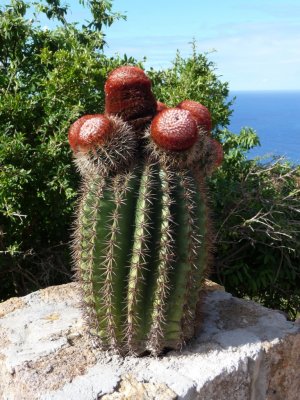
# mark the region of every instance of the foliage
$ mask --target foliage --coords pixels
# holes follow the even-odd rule
[[[182,58],[178,51],[176,57],[171,68],[157,71],[153,69],[147,72],[153,83],[154,92],[157,98],[169,106],[175,106],[180,102],[186,99],[194,100],[203,104],[211,111],[213,126],[216,133],[220,128],[229,124],[230,115],[234,112],[230,108],[235,100],[228,100],[229,92],[228,83],[222,83],[216,73],[214,62],[208,60],[207,55],[197,53],[195,42],[192,45],[192,56],[186,59]]]
[[[114,59],[105,57],[103,49],[106,40],[102,29],[111,25],[120,15],[113,12],[111,1],[78,0],[91,11],[91,20],[80,26],[68,22],[68,9],[57,0],[37,2],[33,20],[25,17],[29,4],[22,0],[11,0],[10,4],[0,10],[0,144],[0,278],[2,283],[0,298],[23,294],[46,285],[64,282],[70,280],[69,247],[69,234],[77,187],[77,175],[73,169],[67,138],[67,130],[71,122],[86,113],[102,112],[104,103],[103,84],[108,72],[122,63],[137,64],[136,60],[127,57]],[[185,60],[178,52],[171,68],[159,71],[148,70],[157,98],[171,106],[187,98],[201,102],[211,110],[214,128],[213,135],[224,143],[225,162],[210,181],[216,236],[216,267],[215,276],[232,293],[262,301],[266,305],[287,311],[293,318],[300,307],[300,248],[299,218],[300,200],[299,192],[300,170],[281,160],[267,164],[247,160],[247,151],[260,143],[253,129],[246,128],[236,135],[227,129],[232,111],[233,99],[229,99],[228,84],[220,81],[215,67],[206,54],[198,54],[194,43],[192,55]],[[42,29],[39,22],[40,14],[59,21],[55,29]]]
[[[76,24],[67,23],[67,8],[61,6],[58,0],[49,0],[45,3],[39,2],[33,19],[26,18],[26,11],[30,5],[21,0],[12,0],[10,4],[0,10],[0,85],[1,89],[0,116],[0,270],[0,278],[2,283],[0,299],[16,294],[20,295],[40,287],[70,280],[69,254],[69,233],[78,179],[71,162],[71,154],[67,141],[67,130],[71,122],[83,114],[103,111],[104,102],[103,85],[109,71],[123,63],[137,63],[132,58],[110,59],[103,55],[104,37],[101,27],[110,25],[119,15],[111,14],[111,1],[89,2],[94,18],[88,25],[78,28]],[[50,18],[57,18],[61,23],[54,30],[42,29],[39,23],[40,13],[45,13]]]
[[[229,92],[227,83],[222,83],[216,74],[215,65],[202,54],[198,54],[194,44],[191,57],[184,59],[178,52],[172,68],[161,71],[151,70],[149,74],[154,82],[154,89],[158,98],[172,107],[186,98],[201,102],[209,108],[212,114],[214,128],[213,135],[222,142],[225,155],[223,166],[215,172],[209,183],[216,236],[215,267],[214,278],[224,285],[228,291],[238,296],[255,299],[267,306],[283,310],[289,314],[291,318],[295,318],[300,309],[300,167],[293,167],[282,159],[263,164],[260,160],[247,160],[247,152],[254,147],[260,145],[259,138],[252,128],[244,128],[237,134],[230,132],[226,127],[229,123],[233,101],[228,99]]]
[[[246,297],[260,301],[266,306],[282,310],[288,313],[291,318],[295,318],[300,308],[300,225],[299,221],[300,207],[300,167],[293,167],[287,162],[282,159],[275,159],[268,163],[263,165],[256,161],[243,160],[238,163],[235,158],[233,167],[231,158],[226,156],[224,166],[216,173],[211,181],[211,186],[214,215],[216,222],[216,276],[228,291],[240,297]]]

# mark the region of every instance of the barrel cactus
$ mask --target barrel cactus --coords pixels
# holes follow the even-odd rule
[[[204,280],[210,266],[212,241],[205,178],[222,162],[222,146],[212,138],[208,128],[211,124],[209,111],[199,103],[187,101],[172,109],[154,99],[151,89],[151,82],[141,69],[127,66],[118,68],[110,74],[105,85],[106,104],[105,114],[85,115],[75,122],[69,130],[69,141],[74,153],[74,159],[82,178],[81,194],[77,210],[73,246],[75,269],[82,292],[83,307],[90,334],[95,338],[103,349],[115,349],[124,354],[142,354],[146,352],[156,355],[169,348],[178,349],[188,340],[193,337],[199,323],[199,305]]]

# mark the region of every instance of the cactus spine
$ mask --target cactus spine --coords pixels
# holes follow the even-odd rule
[[[82,192],[78,209],[73,246],[77,277],[81,284],[83,305],[90,332],[98,339],[101,347],[119,350],[123,354],[140,354],[146,351],[157,355],[165,348],[179,348],[194,335],[197,324],[197,306],[204,278],[208,270],[211,241],[204,178],[216,160],[213,140],[201,129],[187,110],[163,110],[155,119],[164,113],[163,118],[152,123],[150,131],[143,126],[148,117],[144,111],[137,130],[134,125],[110,114],[83,117],[71,127],[69,137],[75,156],[75,161],[82,176]],[[120,106],[122,95],[118,95],[120,80],[125,73],[122,69],[117,75],[118,86],[111,85],[119,98],[113,100],[126,117],[130,114]],[[138,74],[139,92],[143,94],[140,81],[145,79]],[[151,104],[149,118],[153,117],[153,100],[150,94]],[[147,80],[147,85],[146,98],[150,87]],[[132,92],[126,85],[126,94]],[[134,69],[134,79],[138,73]],[[140,135],[142,125],[144,134]]]

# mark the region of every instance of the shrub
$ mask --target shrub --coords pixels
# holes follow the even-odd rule
[[[147,73],[153,83],[153,89],[157,99],[165,103],[169,106],[175,106],[183,100],[188,99],[197,101],[205,105],[211,112],[215,135],[223,127],[228,125],[233,111],[231,108],[235,99],[228,100],[229,92],[228,82],[222,83],[216,73],[216,68],[214,63],[208,59],[207,54],[201,54],[197,53],[195,42],[192,47],[192,56],[186,59],[182,58],[178,51],[172,67],[164,70],[158,70],[150,69]]]
[[[0,76],[1,88],[0,121],[0,275],[1,282],[0,299],[15,295],[21,295],[40,287],[63,282],[70,281],[69,234],[78,178],[71,162],[71,154],[67,140],[67,131],[70,124],[82,114],[103,111],[104,100],[103,85],[109,71],[123,63],[137,63],[133,58],[106,58],[103,52],[104,38],[101,25],[110,25],[119,15],[111,13],[111,2],[89,2],[95,18],[88,25],[79,27],[66,22],[67,8],[61,7],[58,1],[48,1],[46,5],[39,3],[39,11],[51,18],[55,18],[61,21],[54,30],[42,29],[38,20],[38,15],[33,19],[27,19],[26,14],[28,4],[20,0],[12,0],[10,4],[0,10]],[[101,10],[96,7],[101,3]]]
[[[256,300],[268,307],[280,309],[288,313],[291,318],[295,318],[300,309],[300,231],[299,227],[300,199],[300,166],[294,167],[282,159],[276,159],[266,164],[262,164],[257,161],[241,160],[232,167],[232,159],[230,154],[225,157],[225,161],[221,170],[217,172],[211,181],[211,188],[216,230],[216,251],[215,276],[226,288],[230,292],[240,297],[245,297]]]
[[[22,0],[12,0],[9,5],[0,9],[0,79],[1,92],[0,113],[0,278],[2,283],[0,299],[15,295],[22,295],[40,287],[70,281],[69,235],[77,188],[77,176],[71,162],[71,156],[67,140],[67,129],[73,121],[83,114],[104,111],[103,85],[109,71],[122,64],[138,64],[133,58],[106,58],[103,51],[104,39],[102,28],[121,16],[112,12],[111,1],[89,1],[92,21],[83,26],[67,23],[68,8],[61,6],[59,0],[48,0],[38,6],[39,12],[58,21],[57,29],[41,29],[37,16],[30,20],[25,16],[28,5]],[[237,135],[228,130],[234,99],[229,99],[228,83],[220,82],[215,66],[205,54],[198,54],[194,44],[192,55],[184,60],[178,52],[172,67],[161,71],[149,70],[148,74],[153,82],[153,89],[158,99],[172,106],[187,98],[203,103],[211,110],[215,137],[223,142],[226,157],[223,166],[215,173],[210,181],[216,233],[216,268],[213,275],[232,293],[262,301],[265,305],[282,309],[295,318],[300,302],[300,242],[299,221],[300,199],[299,192],[300,170],[284,161],[275,160],[270,164],[263,164],[256,160],[247,160],[247,151],[260,143],[253,129],[245,128]]]
[[[213,135],[224,144],[225,159],[222,167],[218,169],[209,181],[216,237],[215,266],[213,278],[225,286],[226,290],[238,296],[251,298],[261,302],[266,306],[280,309],[288,313],[291,318],[295,318],[300,309],[300,226],[299,222],[300,206],[300,166],[294,167],[283,159],[275,160],[267,164],[259,160],[247,160],[247,151],[260,144],[258,136],[253,129],[244,128],[236,135],[227,129],[232,111],[233,99],[229,99],[228,83],[222,83],[217,76],[214,63],[210,62],[206,55],[198,54],[194,44],[191,57],[184,60],[178,52],[173,65],[168,70],[148,72],[154,83],[154,89],[158,99],[172,107],[187,98],[201,102],[211,110],[214,128]]]

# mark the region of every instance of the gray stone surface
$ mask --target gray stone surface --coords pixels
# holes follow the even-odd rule
[[[254,302],[237,299],[213,286],[207,293],[204,306],[202,329],[197,338],[180,352],[171,352],[161,358],[127,358],[94,349],[86,333],[79,307],[79,295],[76,283],[44,289],[22,298],[14,298],[0,304],[0,399],[7,400],[95,400],[155,399],[168,400],[174,399],[233,400],[300,400],[300,325],[289,321],[280,313],[260,306]]]

